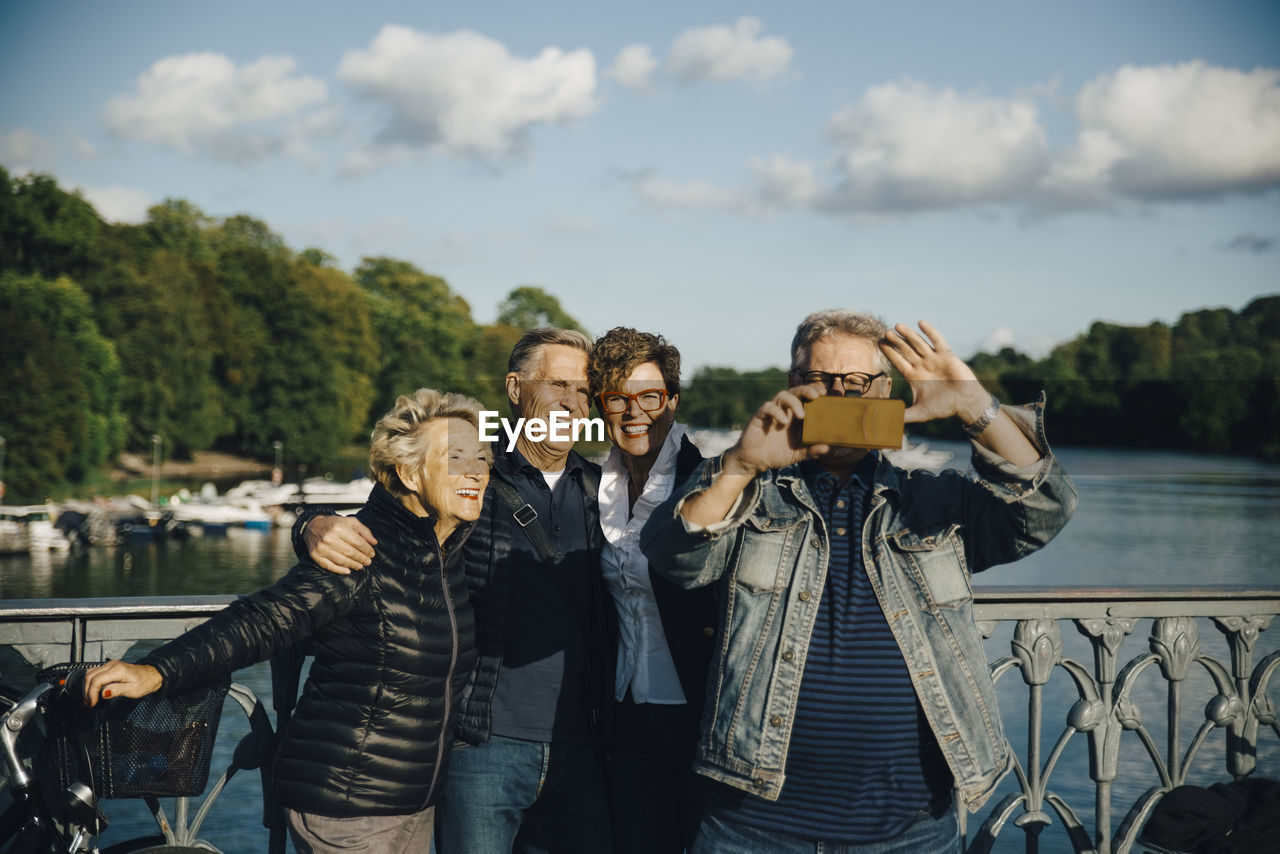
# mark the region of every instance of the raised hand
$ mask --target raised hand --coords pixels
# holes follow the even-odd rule
[[[303,538],[311,558],[319,566],[331,572],[344,574],[367,567],[372,561],[377,540],[366,526],[353,516],[315,516],[303,531]]]
[[[784,467],[803,460],[816,458],[830,449],[827,445],[804,446],[800,441],[805,402],[822,396],[822,391],[817,385],[805,385],[780,392],[761,406],[745,427],[737,443],[726,455],[723,469],[726,474],[743,474],[753,476],[766,470]]]
[[[990,404],[991,396],[982,386],[973,372],[958,355],[953,352],[939,331],[923,319],[918,326],[927,339],[904,324],[897,324],[880,343],[880,349],[911,386],[913,403],[905,412],[904,419],[909,423],[929,421],[956,415],[966,424],[977,420]]]

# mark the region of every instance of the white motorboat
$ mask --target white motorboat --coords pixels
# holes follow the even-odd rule
[[[55,527],[53,520],[54,509],[47,505],[32,505],[28,506],[0,506],[0,553],[53,550],[62,551],[71,549],[71,542],[62,531]]]

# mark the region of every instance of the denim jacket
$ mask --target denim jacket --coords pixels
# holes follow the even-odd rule
[[[925,714],[952,773],[960,800],[971,812],[981,807],[1014,760],[1000,721],[994,687],[974,617],[970,573],[1015,560],[1041,548],[1068,522],[1077,501],[1074,487],[1047,447],[1042,400],[1033,406],[1004,408],[1043,456],[1036,463],[1019,468],[974,443],[972,463],[976,478],[952,470],[936,474],[898,469],[881,456],[876,469],[862,537],[864,566],[910,671]],[[720,582],[724,600],[717,652],[710,671],[695,768],[704,775],[770,800],[782,790],[793,717],[810,639],[827,573],[828,532],[798,466],[764,472],[753,480],[726,521],[707,530],[691,524],[678,514],[687,497],[708,487],[721,468],[722,456],[706,460],[685,486],[654,512],[642,533],[642,545],[654,571],[687,588]]]

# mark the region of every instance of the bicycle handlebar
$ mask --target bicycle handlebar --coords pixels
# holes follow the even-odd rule
[[[24,789],[30,786],[31,777],[17,755],[16,748],[17,741],[23,729],[36,715],[41,700],[58,686],[46,682],[38,684],[11,709],[0,718],[0,750],[8,770],[12,786],[16,789]]]

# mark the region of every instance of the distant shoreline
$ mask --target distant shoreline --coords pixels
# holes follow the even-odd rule
[[[159,464],[159,476],[163,479],[179,479],[202,478],[213,480],[260,475],[270,475],[271,466],[251,458],[211,451],[202,451],[193,453],[191,461],[175,460],[165,460]],[[120,454],[110,476],[111,480],[119,482],[150,477],[153,473],[151,462],[142,454],[125,452]]]

